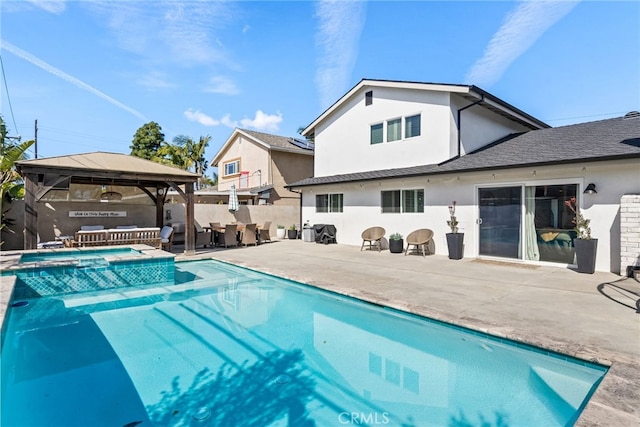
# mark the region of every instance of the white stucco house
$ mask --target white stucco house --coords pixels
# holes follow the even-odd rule
[[[640,115],[631,113],[623,117],[554,128],[475,86],[365,79],[361,81],[303,130],[302,135],[315,140],[314,177],[291,183],[290,188],[302,193],[302,220],[310,224],[335,224],[338,243],[360,245],[362,230],[372,226],[383,226],[389,235],[396,232],[405,236],[415,229],[428,228],[434,231],[434,252],[447,255],[446,235],[448,231],[449,207],[455,200],[460,231],[465,234],[464,257],[471,257],[570,266],[574,263],[574,215],[568,205],[573,202],[591,222],[592,236],[598,239],[596,270],[623,273],[627,267],[640,264]]]

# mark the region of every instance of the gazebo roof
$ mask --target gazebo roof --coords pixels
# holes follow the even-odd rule
[[[26,160],[16,162],[17,169],[20,174],[44,174],[70,177],[72,182],[94,183],[98,184],[107,182],[111,184],[128,185],[155,185],[172,182],[178,184],[197,181],[199,175],[180,169],[124,154],[103,152],[90,153]]]

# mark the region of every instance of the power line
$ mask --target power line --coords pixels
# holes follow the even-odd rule
[[[6,81],[6,77],[4,69],[4,67],[2,59],[2,55],[0,55],[0,66],[2,73],[5,88],[10,111],[15,130],[18,135],[20,134],[19,132],[16,124],[11,102],[9,94],[8,86]]]

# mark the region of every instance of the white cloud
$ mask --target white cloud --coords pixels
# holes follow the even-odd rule
[[[240,122],[243,127],[247,127],[262,131],[276,131],[279,129],[279,125],[282,121],[282,114],[280,113],[273,115],[267,114],[260,110],[258,110],[255,115],[254,119],[243,118]]]
[[[205,89],[205,92],[212,93],[216,93],[228,95],[235,95],[239,93],[239,90],[236,85],[233,81],[225,77],[221,76],[216,76],[211,78],[208,85]]]
[[[498,80],[512,62],[533,45],[542,34],[572,10],[580,1],[556,1],[536,0],[519,3],[515,10],[508,15],[500,28],[493,36],[482,57],[472,66],[465,79],[468,83],[483,86],[489,86]]]
[[[184,115],[188,120],[199,123],[205,126],[214,126],[223,125],[233,129],[237,127],[239,123],[241,127],[250,128],[261,131],[277,131],[283,119],[281,113],[273,114],[267,114],[260,110],[256,111],[254,119],[245,118],[239,121],[231,120],[230,114],[227,114],[218,120],[205,114],[198,110],[194,110],[190,108],[184,112]]]
[[[218,126],[221,122],[203,113],[198,110],[194,111],[193,109],[188,109],[183,113],[186,118],[191,121],[199,123],[205,126]]]
[[[32,4],[50,13],[59,14],[63,12],[66,8],[65,0],[27,0]]]
[[[125,105],[95,88],[80,80],[43,61],[27,52],[13,45],[5,40],[2,40],[1,49],[5,50],[20,58],[25,60],[51,74],[79,88],[91,93],[124,110],[143,120],[147,121],[147,118],[139,112],[132,108]]]
[[[366,3],[361,1],[323,0],[316,4],[316,15],[319,20],[318,28],[315,37],[317,46],[319,50],[318,67],[315,80],[321,103],[321,108],[326,108],[343,94],[350,85],[351,74],[357,57],[359,40],[364,26],[366,10]]]

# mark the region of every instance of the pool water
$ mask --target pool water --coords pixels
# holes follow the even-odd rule
[[[143,252],[127,247],[122,248],[100,249],[92,249],[88,250],[84,249],[75,249],[60,251],[46,251],[25,253],[20,258],[20,263],[24,264],[25,263],[49,261],[64,261],[81,260],[97,258],[103,258],[109,256],[128,256],[141,255]]]
[[[341,296],[216,261],[191,261],[175,263],[175,284],[163,286],[138,286],[114,291],[97,291],[29,299],[28,304],[10,309],[2,353],[1,426],[288,426],[389,425],[396,426],[571,426],[606,372],[604,367]]]

